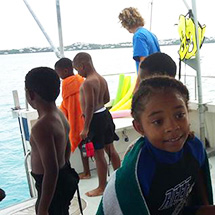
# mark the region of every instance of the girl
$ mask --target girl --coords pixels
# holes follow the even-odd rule
[[[99,208],[97,214],[105,214],[117,215],[122,214],[129,215],[133,214],[138,215],[146,215],[150,214],[154,215],[187,214],[215,214],[215,208],[208,205],[212,203],[212,193],[209,168],[208,167],[208,160],[202,142],[190,132],[190,126],[188,116],[188,108],[189,94],[187,89],[181,82],[169,77],[153,77],[142,81],[139,88],[133,97],[132,105],[133,126],[142,136],[136,143],[133,148],[126,156],[121,167],[113,173],[103,195],[103,198]]]

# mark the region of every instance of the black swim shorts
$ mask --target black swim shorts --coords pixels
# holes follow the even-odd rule
[[[69,210],[70,202],[72,199],[77,189],[79,180],[79,177],[75,170],[71,167],[69,163],[66,163],[64,167],[60,169],[57,183],[56,188],[51,204],[49,208],[49,215],[69,215]],[[33,174],[35,173],[31,172],[32,175],[35,180],[35,186],[37,190],[38,194],[37,202],[36,203],[35,207],[37,213],[38,206],[40,201],[42,189],[43,175]]]
[[[107,109],[101,112],[95,113],[94,113],[90,126],[88,136],[89,139],[93,142],[95,150],[102,149],[106,144],[110,144],[113,143],[114,140],[119,140],[119,138],[115,132],[115,125],[113,121],[112,117],[109,111]]]

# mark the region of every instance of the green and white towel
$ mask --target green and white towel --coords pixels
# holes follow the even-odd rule
[[[143,138],[140,138],[136,143],[131,151],[127,155],[124,160],[121,167],[112,174],[105,190],[96,215],[150,215],[150,213],[143,195],[140,186],[137,175],[137,167],[141,149],[144,143]],[[213,203],[213,199],[211,181],[209,166],[207,155],[205,162],[202,168],[203,172],[204,182],[206,184],[207,192],[209,203],[211,206]],[[200,200],[198,195],[193,195],[191,200],[195,202],[195,205],[200,205],[204,204]]]

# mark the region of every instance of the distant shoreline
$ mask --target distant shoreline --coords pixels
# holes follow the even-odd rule
[[[85,50],[107,49],[124,48],[128,48],[132,47],[132,43],[131,42],[127,42],[114,44],[102,44],[86,43],[82,43],[78,42],[71,45],[67,46],[64,47],[64,51],[68,51]],[[0,50],[0,55],[16,54],[31,53],[36,53],[53,52],[52,48],[50,47],[39,48],[37,47],[28,47],[30,48],[16,49],[4,50]],[[163,40],[159,41],[160,46],[180,45],[180,40],[178,39],[165,39],[167,40]],[[204,44],[205,43],[215,43],[215,38],[205,38]]]

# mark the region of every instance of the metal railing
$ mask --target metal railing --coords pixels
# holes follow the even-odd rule
[[[197,83],[197,79],[196,75],[182,75],[181,81],[186,85],[187,85],[187,77],[189,78],[193,78],[194,98],[196,101],[198,97]],[[215,79],[215,76],[209,76],[205,75],[207,76],[201,76],[202,78],[202,83],[203,81],[203,80],[208,79],[208,80],[211,79]],[[211,87],[212,89],[212,86]]]
[[[181,77],[180,81],[181,81],[187,86],[190,93],[190,94],[194,94],[195,95],[191,98],[194,99],[196,102],[198,98],[197,80],[197,76],[195,75],[186,74],[182,74]],[[103,77],[107,77],[118,76],[121,74],[128,75],[136,75],[136,72],[127,72],[125,73],[116,73],[106,74],[102,74]],[[204,85],[205,78],[206,79],[215,79],[215,76],[212,76],[205,75],[201,76],[203,81],[202,81]],[[192,82],[192,87],[190,90],[190,87],[189,82]],[[213,88],[212,84],[211,86],[211,89]],[[215,92],[215,87],[214,86],[214,90]],[[214,99],[215,97],[215,93],[214,94]],[[116,86],[115,86],[116,88],[118,87]],[[209,87],[210,89],[210,86],[208,86]],[[215,83],[214,81],[213,83]],[[191,78],[191,81],[190,80]]]

